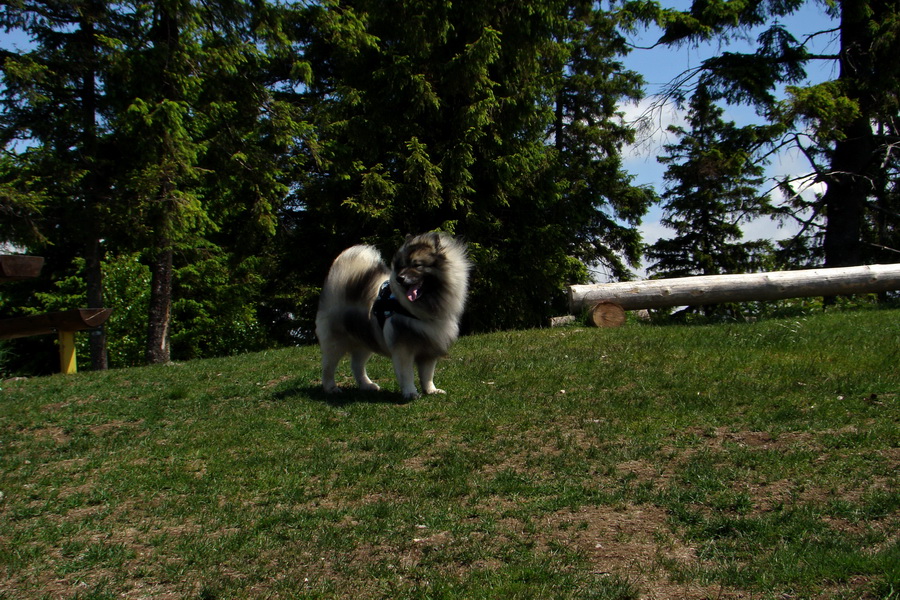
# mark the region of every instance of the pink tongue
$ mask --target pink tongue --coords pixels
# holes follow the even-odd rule
[[[419,296],[420,290],[419,286],[415,286],[407,290],[406,296],[409,301],[412,302],[416,301]]]

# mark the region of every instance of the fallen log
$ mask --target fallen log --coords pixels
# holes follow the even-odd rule
[[[549,323],[550,327],[561,327],[574,324],[576,321],[576,317],[573,315],[562,315],[564,316],[551,317]]]
[[[797,297],[828,296],[900,290],[900,263],[894,264],[746,274],[718,275],[587,285],[574,285],[569,287],[569,305],[572,313],[590,309],[600,302],[614,303],[626,310],[690,306],[735,302],[776,300]]]

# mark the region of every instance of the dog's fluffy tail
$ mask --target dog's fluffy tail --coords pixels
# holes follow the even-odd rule
[[[383,282],[387,280],[390,272],[377,249],[366,245],[357,245],[345,250],[337,257],[332,265],[325,281],[320,300],[320,312],[329,307],[349,305],[368,308],[374,301]]]

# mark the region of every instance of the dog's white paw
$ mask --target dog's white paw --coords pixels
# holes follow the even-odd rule
[[[364,383],[359,386],[360,390],[365,391],[377,392],[381,389],[379,385],[373,382],[368,383]]]
[[[426,394],[438,394],[445,395],[446,391],[442,389],[437,388],[433,388],[429,390],[426,390]]]

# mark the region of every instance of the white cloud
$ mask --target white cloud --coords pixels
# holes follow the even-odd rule
[[[643,243],[648,244],[652,244],[662,238],[671,237],[674,233],[674,231],[666,227],[661,223],[662,211],[658,206],[653,206],[638,228],[641,234]]]
[[[810,164],[800,150],[796,148],[792,148],[779,153],[771,162],[768,169],[770,176],[779,180],[786,178],[793,180],[792,186],[802,196],[810,200],[814,199],[815,195],[825,194],[826,188],[824,183],[816,180]],[[784,198],[773,196],[773,200],[779,201]]]

